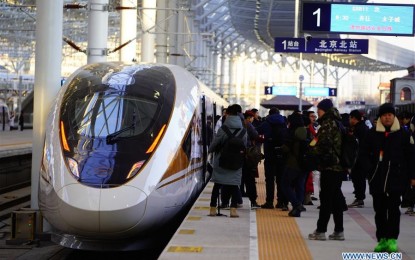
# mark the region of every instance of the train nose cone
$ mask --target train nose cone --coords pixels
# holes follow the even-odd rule
[[[105,233],[122,232],[127,230],[138,224],[144,215],[147,204],[147,195],[141,190],[135,187],[125,185],[120,187],[111,189],[103,189],[100,198],[100,205],[99,228],[101,233]]]

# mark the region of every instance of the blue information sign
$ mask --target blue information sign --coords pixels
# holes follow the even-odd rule
[[[293,86],[265,86],[265,94],[268,95],[279,95],[292,96],[296,96],[297,92],[297,87]]]
[[[415,5],[391,4],[374,4],[358,3],[360,4],[346,3],[314,2],[310,2],[304,1],[302,7],[302,30],[306,32],[324,32],[333,33],[356,34],[381,35],[391,35],[414,36],[414,21]]]
[[[368,54],[368,39],[338,39],[314,38],[306,42],[306,48],[305,53],[334,53],[355,54]]]
[[[304,96],[317,97],[325,97],[329,96],[329,88],[321,87],[308,87],[304,88]]]
[[[306,53],[328,53],[332,54],[336,53],[351,54],[368,54],[368,39],[350,39],[328,38],[314,38],[306,42],[304,38],[284,38],[276,37],[275,40],[275,52],[295,52],[297,53],[301,52]]]
[[[318,87],[308,87],[304,88],[304,96],[317,97],[324,97],[333,96],[337,96],[337,90],[336,88]]]

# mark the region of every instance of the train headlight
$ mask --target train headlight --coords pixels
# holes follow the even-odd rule
[[[127,179],[129,179],[135,176],[139,171],[143,165],[145,161],[143,160],[141,161],[140,161],[134,164],[131,168],[127,177]]]
[[[71,158],[67,158],[68,165],[71,172],[78,180],[79,178],[79,171],[78,162],[75,160]]]

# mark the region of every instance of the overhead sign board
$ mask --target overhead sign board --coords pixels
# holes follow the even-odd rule
[[[368,39],[350,39],[328,38],[314,38],[308,41],[302,38],[290,38],[276,37],[274,42],[275,48],[275,52],[293,52],[300,53],[298,52],[307,53],[328,53],[332,54],[336,53],[349,54],[368,54]]]
[[[297,87],[293,86],[265,86],[265,94],[268,95],[279,95],[292,96],[296,96],[297,94]]]
[[[334,33],[353,34],[414,36],[414,23],[415,5],[391,4],[364,4],[321,2],[310,2],[304,1],[302,7],[302,31],[307,32],[317,32]]]
[[[333,96],[337,96],[337,90],[336,88],[318,87],[305,87],[304,90],[304,96],[315,97],[324,97]]]

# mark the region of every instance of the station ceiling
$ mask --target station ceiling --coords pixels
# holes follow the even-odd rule
[[[177,0],[177,7],[187,10],[188,18],[193,16],[199,27],[199,32],[212,35],[209,39],[211,47],[218,49],[225,48],[227,52],[238,51],[244,51],[260,53],[267,52],[273,55],[274,37],[294,37],[296,20],[295,11],[295,0]],[[36,0],[0,0],[0,65],[6,65],[2,63],[5,58],[11,59],[13,64],[7,66],[18,67],[29,58],[34,56],[35,45],[36,7]],[[415,64],[415,51],[404,49],[370,38],[369,43],[369,55],[353,55],[335,54],[330,56],[317,54],[304,54],[303,59],[325,64],[330,58],[330,65],[365,71],[389,71],[402,70]],[[64,4],[68,7],[63,9],[64,15],[63,36],[76,45],[87,41],[87,12],[85,8],[89,1],[64,0]],[[109,0],[110,5],[109,26],[109,38],[117,38],[119,34],[119,13],[116,8],[121,6],[121,0]],[[137,27],[141,32],[140,15],[142,0],[138,0]],[[343,35],[314,35],[318,37],[343,38]],[[332,1],[334,2],[348,2],[359,3],[366,2],[366,0]],[[298,31],[298,37],[303,37],[302,33]],[[81,8],[74,8],[77,4]],[[297,54],[290,54],[291,57]]]

